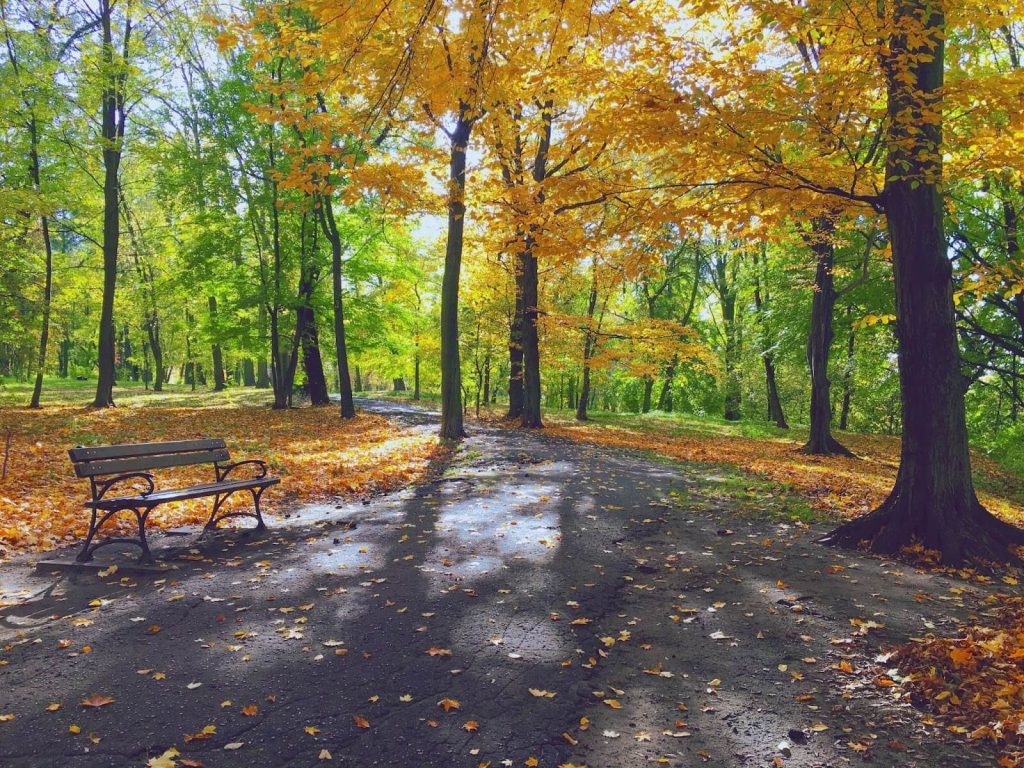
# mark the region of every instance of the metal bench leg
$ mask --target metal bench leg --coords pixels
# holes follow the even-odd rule
[[[155,564],[155,561],[150,550],[146,536],[145,527],[149,512],[151,511],[152,507],[147,507],[143,512],[138,509],[131,510],[135,513],[138,523],[139,537],[142,553],[138,562],[141,564]]]
[[[255,529],[257,532],[265,530],[267,527],[262,517],[260,505],[261,496],[268,486],[264,486],[257,489],[251,489],[254,501],[255,514],[257,521],[257,525]]]
[[[223,502],[227,500],[229,494],[221,496],[223,495],[217,494],[215,499],[209,520],[204,527],[204,532],[216,529],[218,520],[217,519],[217,515]]]
[[[82,549],[76,558],[76,562],[90,562],[93,558],[93,552],[91,544],[100,526],[97,523],[97,513],[96,509],[92,509],[88,532],[83,545]],[[106,516],[103,521],[105,522]]]

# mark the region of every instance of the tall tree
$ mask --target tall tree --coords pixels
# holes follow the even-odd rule
[[[896,0],[890,5],[888,45],[881,64],[886,78],[889,128],[885,186],[882,199],[891,240],[896,287],[896,320],[903,420],[900,466],[894,488],[883,505],[870,514],[838,527],[824,541],[851,546],[867,540],[874,551],[893,552],[915,540],[940,551],[944,562],[955,564],[970,556],[1002,561],[1010,557],[1009,547],[1024,542],[1024,531],[995,518],[979,504],[973,484],[964,405],[964,380],[961,373],[955,321],[951,265],[946,253],[942,193],[943,156],[942,152],[945,8],[941,0]]]
[[[121,162],[128,110],[126,90],[133,25],[131,6],[125,5],[120,16],[120,44],[115,39],[115,0],[99,0],[96,16],[101,32],[100,51],[101,101],[101,141],[103,164],[103,226],[102,233],[103,271],[103,290],[98,335],[98,357],[99,373],[93,406],[99,408],[112,406],[115,375],[115,356],[114,301],[118,269],[118,253],[120,234],[119,170]]]

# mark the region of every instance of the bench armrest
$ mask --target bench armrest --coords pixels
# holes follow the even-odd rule
[[[258,460],[245,460],[222,466],[215,466],[216,471],[217,481],[222,481],[227,477],[230,472],[239,467],[247,465],[253,465],[258,466],[260,470],[260,474],[255,477],[259,478],[263,478],[267,476],[268,472],[268,468],[265,461],[256,459]]]
[[[104,497],[111,488],[117,484],[127,480],[138,479],[146,480],[149,486],[147,490],[143,491],[141,495],[146,496],[154,492],[155,488],[155,478],[151,473],[145,472],[133,472],[115,476],[95,485],[94,486],[94,500],[98,500]]]

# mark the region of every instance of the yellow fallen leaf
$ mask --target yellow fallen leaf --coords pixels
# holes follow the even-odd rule
[[[554,698],[558,693],[545,690],[534,688],[529,688],[529,693],[535,697],[542,698]]]
[[[151,758],[146,764],[147,768],[175,768],[176,764],[175,758],[181,754],[174,747],[168,749],[158,757]]]
[[[302,730],[309,735],[314,736],[320,732],[320,729],[315,726],[305,726]]]
[[[613,709],[622,709],[622,704],[616,699],[612,699],[604,699],[603,702],[604,704]]]
[[[322,749],[319,754],[318,757],[319,760],[326,761],[332,760],[332,756],[330,752],[326,749]]]

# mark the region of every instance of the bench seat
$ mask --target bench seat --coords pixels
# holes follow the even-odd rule
[[[167,502],[181,501],[229,493],[240,490],[268,487],[280,483],[280,478],[274,477],[243,479],[214,482],[179,488],[160,489],[151,493],[100,499],[86,502],[85,507],[106,510],[153,506]]]

